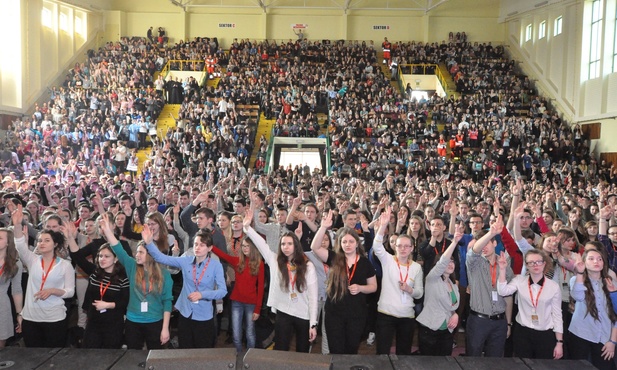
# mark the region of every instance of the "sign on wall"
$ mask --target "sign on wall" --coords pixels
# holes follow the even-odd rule
[[[373,30],[389,30],[390,28],[390,26],[388,25],[374,25],[372,26]]]
[[[306,29],[308,28],[308,24],[291,24],[292,29]]]
[[[236,26],[236,24],[234,23],[219,23],[218,26],[220,28],[235,28]]]

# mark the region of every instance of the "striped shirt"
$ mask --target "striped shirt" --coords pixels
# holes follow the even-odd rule
[[[497,283],[499,276],[499,268],[496,260],[493,270],[495,274],[495,284],[493,284],[490,262],[483,255],[474,253],[473,249],[469,249],[466,261],[470,292],[470,308],[474,311],[486,315],[496,315],[506,312],[506,303],[503,297],[497,294]],[[506,273],[506,279],[508,283],[513,277],[512,268],[508,265]],[[496,296],[496,300],[492,299]]]

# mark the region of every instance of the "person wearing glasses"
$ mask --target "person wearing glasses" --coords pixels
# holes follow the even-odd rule
[[[518,313],[515,320],[516,327],[513,333],[514,354],[518,357],[545,359],[560,359],[563,355],[563,325],[561,307],[561,290],[559,284],[553,280],[545,277],[549,257],[545,251],[533,249],[528,251],[525,255],[525,264],[529,275],[517,275],[508,283],[506,279],[506,271],[508,263],[505,253],[501,254],[498,259],[499,271],[499,280],[497,286],[497,290],[500,296],[509,296],[518,291]]]
[[[390,220],[391,208],[387,207],[385,211],[379,216],[379,227],[373,243],[373,251],[381,263],[383,273],[382,278],[382,287],[378,305],[378,313],[376,327],[377,354],[389,354],[393,338],[396,337],[396,355],[410,355],[415,326],[414,299],[421,298],[424,292],[422,267],[412,257],[414,246],[409,236],[405,234],[399,235],[395,242],[395,256],[389,254],[384,247],[383,242]],[[450,342],[450,351],[453,346]]]

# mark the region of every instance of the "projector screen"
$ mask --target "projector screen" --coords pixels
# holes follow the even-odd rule
[[[310,167],[311,171],[315,168],[321,168],[321,164],[320,153],[318,148],[281,148],[280,158],[279,165],[287,168],[290,163],[293,169],[297,165],[301,167],[307,165]]]

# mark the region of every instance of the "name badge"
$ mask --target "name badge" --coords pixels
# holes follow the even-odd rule
[[[290,294],[291,301],[294,303],[296,303],[298,300],[297,294],[294,292]]]
[[[495,302],[499,301],[498,300],[498,295],[497,291],[492,291],[491,293],[492,297],[492,301]]]
[[[535,325],[539,325],[539,319],[537,314],[532,314],[531,316],[532,324]]]
[[[141,312],[148,312],[148,302],[146,301],[142,302],[141,303]]]
[[[405,292],[401,292],[401,302],[402,304],[406,304],[410,302],[409,295]]]

